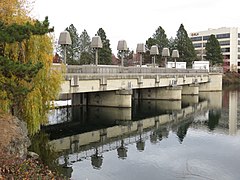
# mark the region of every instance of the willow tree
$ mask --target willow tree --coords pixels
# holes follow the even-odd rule
[[[28,16],[27,2],[24,0],[4,0],[0,2],[0,68],[0,108],[6,112],[13,112],[19,119],[27,121],[29,132],[32,134],[38,131],[41,124],[47,123],[47,114],[51,106],[51,102],[57,95],[60,88],[61,78],[61,74],[58,72],[51,69],[52,61],[53,43],[52,38],[49,33],[53,31],[53,28],[49,28],[48,18],[41,22]]]

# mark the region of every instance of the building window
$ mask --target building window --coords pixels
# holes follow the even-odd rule
[[[238,52],[240,52],[240,48],[238,46]]]
[[[230,33],[225,33],[227,34],[217,34],[216,37],[218,39],[230,38]]]
[[[230,45],[230,41],[219,41],[220,46]]]
[[[210,36],[203,36],[203,40],[208,40]]]
[[[193,41],[201,41],[202,39],[202,37],[200,36],[198,37],[191,37],[190,39]]]
[[[222,52],[230,52],[230,48],[221,48]]]
[[[229,60],[230,59],[230,55],[223,55],[223,57],[225,60]]]
[[[197,43],[193,44],[194,48],[198,48],[202,47],[202,43]]]
[[[240,33],[238,33],[238,38],[240,38]]]
[[[240,55],[238,55],[238,59],[240,59]]]

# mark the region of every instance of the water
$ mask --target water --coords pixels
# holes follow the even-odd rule
[[[156,180],[192,179],[203,180],[207,179],[212,180],[236,180],[240,179],[240,133],[239,129],[240,121],[239,117],[240,107],[238,103],[240,96],[240,88],[230,89],[226,89],[221,92],[202,93],[198,96],[187,96],[183,97],[182,101],[133,101],[133,108],[68,107],[55,110],[51,113],[49,125],[42,128],[41,135],[38,135],[33,146],[36,152],[40,153],[50,167],[57,167],[60,172],[74,180],[143,180],[147,179]]]

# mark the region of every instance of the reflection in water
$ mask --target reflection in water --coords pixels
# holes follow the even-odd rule
[[[100,169],[102,165],[103,161],[103,156],[98,153],[98,149],[96,147],[95,152],[91,157],[91,163],[94,169]]]
[[[191,120],[181,123],[177,129],[177,133],[176,133],[179,139],[179,142],[182,143],[185,136],[186,136],[187,132],[188,129],[192,122],[192,120]]]
[[[238,99],[237,94],[238,96],[237,91],[231,91],[229,94],[229,134],[231,135],[235,135],[237,131],[237,110],[238,102],[237,104]]]
[[[59,166],[57,161],[58,155],[54,150],[49,143],[49,139],[47,134],[43,132],[38,132],[40,133],[36,134],[32,137],[31,138],[31,146],[29,147],[29,151],[32,151],[37,153],[41,158],[41,159],[45,165],[47,165],[50,169],[58,172],[66,177],[71,177],[72,169],[72,167],[68,167],[69,163],[61,164],[63,165]],[[66,156],[65,156],[66,158],[68,157]]]
[[[150,152],[154,153],[160,151],[156,158],[165,157],[172,157],[175,153],[171,147],[174,146],[177,151],[181,151],[182,144],[190,143],[187,137],[191,138],[197,136],[196,132],[209,130],[213,133],[222,133],[237,134],[237,127],[238,123],[237,116],[237,104],[238,92],[229,95],[229,110],[222,109],[222,93],[203,93],[203,96],[189,96],[182,101],[165,101],[153,100],[133,101],[133,108],[122,108],[80,107],[70,107],[68,111],[70,112],[72,118],[57,124],[52,123],[50,126],[43,127],[43,131],[49,135],[50,141],[46,143],[55,149],[55,151],[58,155],[57,160],[61,166],[70,168],[78,166],[86,170],[87,166],[86,162],[90,162],[93,170],[97,169],[103,173],[107,174],[112,172],[106,172],[107,166],[109,170],[113,164],[109,165],[107,164],[113,162],[117,164],[120,163],[116,159],[124,160],[126,165],[128,161],[132,165],[133,154],[139,158],[139,162],[135,162],[133,167],[138,168],[149,165],[149,179],[156,179],[153,174],[160,171],[152,172],[150,169],[156,166],[158,170],[164,164],[153,164],[158,161],[150,161],[152,156],[146,156]],[[80,176],[84,179],[95,179],[99,176],[89,169],[85,173],[87,177],[83,177],[84,171],[73,169],[73,173],[68,176],[76,179]],[[164,163],[165,171],[186,165],[186,162],[180,165],[172,161]],[[142,177],[129,178],[123,177],[119,172],[117,179],[145,179]],[[166,177],[163,179],[175,179],[162,173],[159,177]],[[178,138],[178,146],[174,144],[173,135]],[[145,153],[143,159],[134,151]],[[186,150],[189,154],[194,153],[191,149],[186,146]],[[115,152],[112,156],[111,161],[105,158],[110,156],[111,152]],[[109,177],[117,176],[117,171],[121,166],[119,165],[114,174]],[[95,174],[95,176],[91,178],[89,174]],[[99,179],[113,179],[105,177]],[[200,141],[196,139],[192,143]],[[146,164],[140,164],[143,160]],[[145,162],[148,159],[151,163]],[[76,172],[81,171],[82,175]],[[182,157],[178,157],[180,162]],[[199,143],[196,147],[200,148]],[[170,154],[165,156],[166,152]],[[159,153],[164,151],[165,154]],[[174,166],[170,167],[173,162]],[[199,153],[196,158],[200,156]]]
[[[208,115],[209,113],[209,117],[207,123],[208,128],[212,131],[218,126],[220,118],[221,118],[221,112],[220,110],[210,109]]]
[[[127,157],[127,149],[124,144],[124,140],[122,138],[121,142],[121,146],[118,148],[117,149],[118,158],[122,159],[126,159]]]

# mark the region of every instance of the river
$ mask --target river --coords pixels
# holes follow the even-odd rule
[[[74,180],[144,180],[148,179],[155,180],[196,179],[203,180],[207,179],[212,180],[240,180],[240,133],[239,129],[240,121],[239,114],[240,110],[240,106],[238,102],[240,98],[240,88],[236,87],[234,88],[225,88],[220,92],[206,92],[202,93],[198,96],[184,96],[181,101],[146,100],[134,101],[132,108],[80,107],[68,107],[56,109],[51,112],[49,116],[49,125],[42,128],[40,134],[36,136],[31,149],[40,154],[43,160],[51,167],[55,167],[64,175]]]

